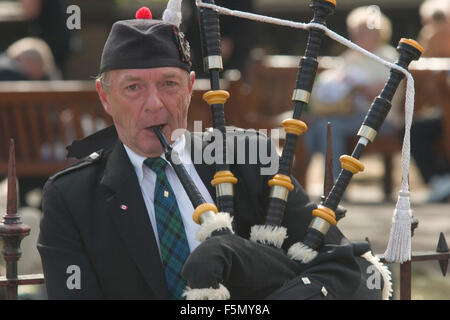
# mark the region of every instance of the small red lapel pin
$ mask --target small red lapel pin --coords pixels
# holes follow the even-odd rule
[[[128,210],[128,207],[126,205],[122,204],[121,206],[120,204],[120,208],[123,210]]]

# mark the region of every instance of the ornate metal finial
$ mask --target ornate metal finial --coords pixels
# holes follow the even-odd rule
[[[411,237],[415,236],[414,235],[414,232],[416,228],[417,228],[419,224],[419,220],[416,218],[412,217],[411,222]]]
[[[30,234],[30,227],[22,223],[17,212],[17,197],[16,180],[15,157],[14,141],[11,138],[10,147],[8,170],[7,199],[7,207],[6,212],[0,225],[0,237],[3,239],[4,245],[2,252],[6,265],[6,279],[8,280],[7,289],[7,299],[12,300],[17,299],[18,286],[19,280],[18,278],[17,263],[21,255],[20,244],[23,238]]]
[[[436,250],[436,252],[443,253],[449,252],[449,248],[448,246],[444,235],[443,232],[441,232],[439,237],[438,244]],[[449,261],[448,259],[441,259],[443,260],[438,260],[440,267],[442,273],[445,278]]]

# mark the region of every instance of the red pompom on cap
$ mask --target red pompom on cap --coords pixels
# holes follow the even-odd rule
[[[149,8],[147,7],[141,7],[136,13],[135,17],[137,18],[135,19],[152,19],[152,14]]]

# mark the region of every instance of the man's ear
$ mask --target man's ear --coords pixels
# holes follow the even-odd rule
[[[191,72],[189,75],[188,92],[188,94],[186,98],[187,100],[187,108],[191,107],[190,106],[191,99],[193,90],[193,88],[195,80],[195,73],[196,72],[192,71]]]
[[[189,88],[189,94],[192,94],[193,87],[195,82],[195,72],[193,71],[191,71],[189,75],[190,80],[189,83],[188,90]]]
[[[109,98],[108,94],[101,84],[100,80],[96,80],[96,87],[99,97],[104,109],[108,115],[112,116],[111,111],[111,107],[109,102]]]

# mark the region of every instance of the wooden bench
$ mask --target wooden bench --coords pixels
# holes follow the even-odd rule
[[[0,82],[0,176],[6,176],[9,143],[10,139],[14,139],[16,147],[16,168],[18,177],[47,177],[71,163],[72,162],[65,159],[66,152],[65,147],[75,139],[80,139],[111,123],[110,118],[104,112],[97,95],[93,81],[50,81],[46,82]]]

